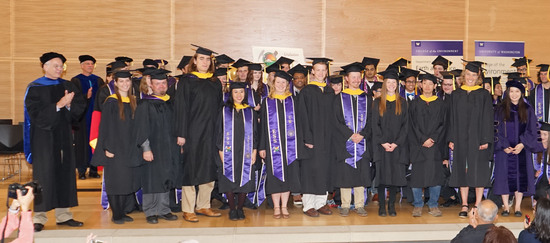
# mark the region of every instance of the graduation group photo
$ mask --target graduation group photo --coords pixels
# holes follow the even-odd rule
[[[534,23],[550,22],[550,17],[538,12],[545,6],[511,1],[452,1],[436,6],[428,1],[398,3],[346,1],[284,1],[279,3],[204,1],[164,1],[156,2],[78,3],[66,0],[51,5],[28,0],[0,4],[6,8],[6,48],[0,48],[0,69],[5,72],[0,123],[1,194],[8,202],[2,222],[2,241],[16,242],[382,242],[550,242],[550,168],[549,164],[550,102],[550,49]],[[416,8],[426,19],[406,15]],[[94,21],[74,20],[79,15]]]

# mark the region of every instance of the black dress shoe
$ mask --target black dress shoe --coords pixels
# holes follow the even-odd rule
[[[125,215],[121,218],[126,222],[132,222],[135,220],[133,218],[127,215]]]
[[[152,224],[157,224],[158,222],[158,216],[150,216],[146,217],[146,219],[147,223]]]
[[[506,210],[502,212],[501,215],[501,216],[508,217],[510,214],[511,213],[507,210]]]
[[[379,210],[378,215],[382,217],[386,217],[387,215],[386,209],[384,208],[379,208]]]
[[[85,180],[86,178],[86,177],[85,173],[79,173],[79,179],[81,180]]]
[[[77,221],[73,219],[71,219],[64,222],[58,223],[56,224],[58,225],[66,225],[72,227],[79,227],[83,226],[83,222]]]
[[[39,232],[43,230],[44,226],[43,224],[38,223],[34,223],[34,232]]]
[[[233,210],[230,210],[229,214],[229,218],[230,220],[235,221],[239,219],[238,216],[237,210],[231,209]]]
[[[389,216],[394,217],[396,216],[395,206],[389,206],[388,208],[388,212]]]
[[[237,210],[237,215],[239,220],[244,220],[245,218],[245,217],[243,209],[237,209],[236,212]]]
[[[123,218],[119,219],[116,219],[112,218],[111,221],[116,224],[124,224],[126,222]]]
[[[522,216],[522,212],[520,211],[515,211],[514,216],[517,217],[521,217]]]
[[[101,176],[96,172],[91,172],[87,175],[91,178],[101,178]]]
[[[175,215],[171,213],[168,213],[164,215],[159,215],[158,217],[168,221],[174,221],[178,219],[177,215]]]
[[[441,206],[444,207],[449,207],[457,204],[457,201],[453,199],[448,199],[448,200],[444,202]]]

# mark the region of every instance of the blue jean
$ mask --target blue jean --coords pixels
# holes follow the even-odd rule
[[[438,201],[440,194],[441,186],[437,185],[439,186],[435,186],[429,187],[429,200],[427,203],[428,207],[433,208],[438,207]],[[424,206],[424,202],[422,196],[422,188],[412,188],[413,195],[414,197],[414,201],[413,203],[414,207],[422,207]]]

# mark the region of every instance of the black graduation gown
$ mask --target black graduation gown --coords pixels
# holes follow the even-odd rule
[[[230,181],[223,173],[223,168],[222,166],[223,162],[219,156],[216,156],[216,160],[218,168],[218,184],[219,192],[224,193],[228,192],[239,193],[247,193],[255,190],[255,182],[256,180],[254,171],[254,164],[251,168],[251,180],[241,187],[241,182],[243,163],[244,135],[245,130],[244,117],[242,110],[238,111],[234,110],[235,113],[233,123],[233,144],[232,146],[234,166],[233,170],[234,174],[235,182]],[[224,151],[224,146],[223,121],[222,110],[217,120],[216,145],[218,151]],[[253,139],[253,149],[258,149],[258,133],[257,129],[258,125],[257,121],[258,119],[257,114],[254,110],[252,113]],[[261,163],[261,160],[256,160],[256,163]],[[253,109],[251,106],[245,109]]]
[[[372,113],[373,161],[376,167],[376,177],[375,179],[376,185],[395,186],[406,186],[406,168],[409,163],[409,159],[407,146],[408,146],[407,136],[409,128],[409,124],[408,106],[405,99],[396,95],[401,100],[401,114],[395,115],[396,101],[386,101],[386,110],[383,116],[378,113],[380,99],[375,99],[373,104]],[[398,145],[393,152],[385,152],[387,151],[380,145],[384,143],[394,143]]]
[[[155,99],[141,99],[136,109],[135,119],[136,147],[139,147],[136,160],[141,161],[140,171],[139,176],[143,193],[161,193],[168,192],[170,189],[175,188],[179,162],[180,148],[177,144],[175,133],[173,107],[170,100],[166,101]],[[141,146],[148,139],[149,143],[154,160],[150,162],[143,160],[143,150]]]
[[[487,90],[483,89],[474,90],[469,93],[462,89],[456,89],[452,94],[450,98],[450,114],[448,140],[454,143],[453,160],[449,185],[452,187],[487,187],[491,186],[490,180],[491,176],[493,155],[494,129],[494,114],[491,96]],[[479,146],[483,144],[489,144],[488,149],[483,150],[479,150]]]
[[[42,186],[43,192],[37,195],[34,204],[34,211],[43,212],[56,208],[74,207],[78,205],[76,186],[74,151],[72,145],[71,122],[76,120],[84,111],[86,104],[78,89],[70,82],[62,80],[60,84],[44,86],[29,85],[24,102],[31,122],[30,133],[30,140],[33,163],[33,178]],[[69,109],[61,108],[58,112],[55,105],[64,95],[65,90],[76,93]]]
[[[544,107],[543,106],[544,112],[542,113],[546,115],[546,117],[543,117],[543,121],[545,121],[547,122],[549,115],[548,115],[550,104],[549,106],[550,98],[550,89],[546,89],[543,87]],[[536,105],[536,87],[543,84],[539,84],[535,86],[535,88],[531,89],[530,94],[527,98],[532,108],[536,110],[537,109]]]
[[[444,182],[444,172],[442,162],[446,154],[445,147],[441,145],[446,143],[445,131],[446,129],[446,118],[447,110],[445,106],[445,102],[440,98],[428,103],[419,97],[409,103],[410,127],[410,131],[408,135],[409,141],[409,146],[410,160],[412,164],[412,170],[411,174],[410,187],[415,188],[421,188],[442,185]],[[422,146],[429,137],[435,141],[432,147],[428,148]]]
[[[193,75],[186,75],[179,81],[175,96],[176,132],[177,137],[181,137],[186,139],[183,156],[183,161],[179,173],[177,186],[189,186],[198,185],[211,182],[217,179],[217,169],[215,158],[218,154],[215,137],[215,127],[217,117],[223,104],[222,99],[222,95],[221,82],[217,79],[200,79]]]
[[[301,91],[299,96],[297,110],[299,122],[303,135],[303,144],[298,144],[305,152],[301,154],[300,165],[301,193],[308,194],[323,195],[333,190],[331,182],[331,162],[333,158],[331,144],[332,137],[331,124],[333,120],[332,105],[333,107],[334,91],[328,85],[321,90],[318,86],[310,84],[305,86]],[[305,143],[314,145],[314,149],[305,148]]]
[[[272,160],[269,151],[269,145],[268,114],[266,100],[271,98],[265,98],[262,102],[260,112],[260,127],[261,129],[258,150],[266,150],[265,164],[267,169],[265,186],[266,194],[270,194],[290,191],[293,192],[301,192],[300,181],[300,165],[301,161],[297,159],[289,165],[283,162],[284,182],[273,175]],[[283,161],[287,161],[287,153],[286,149],[282,149],[287,147],[285,123],[286,114],[284,112],[284,104],[281,100],[277,99],[278,120],[280,125],[279,134],[280,138]],[[300,147],[301,146],[299,141],[303,141],[302,134],[298,131],[296,133],[298,159],[303,151]],[[295,117],[297,131],[299,129],[300,123]],[[296,106],[296,101],[294,101],[295,112],[295,116],[297,111]]]
[[[341,93],[336,96],[333,103],[334,123],[333,148],[334,150],[335,160],[333,165],[334,171],[332,178],[334,187],[339,188],[348,188],[360,186],[369,187],[372,182],[370,162],[372,161],[372,156],[369,154],[372,149],[371,125],[372,119],[372,97],[364,93],[358,96],[366,97],[367,115],[367,120],[365,125],[359,132],[365,139],[366,150],[362,156],[362,159],[356,162],[357,168],[354,168],[344,161],[352,155],[346,150],[346,141],[353,135],[353,131],[347,126],[343,113]],[[352,96],[353,104],[353,112],[354,120],[357,120],[357,97]],[[365,109],[365,107],[360,107],[360,109]]]
[[[135,145],[135,138],[134,131],[135,121],[132,117],[132,111],[129,103],[123,103],[125,119],[120,120],[118,101],[116,98],[109,97],[104,103],[99,130],[97,147],[91,162],[93,166],[104,166],[104,177],[105,189],[108,195],[127,195],[136,192],[139,188],[139,180],[137,176],[140,161],[136,159],[137,148]],[[105,151],[109,151],[110,153],[114,154],[114,158],[109,158],[105,155]]]

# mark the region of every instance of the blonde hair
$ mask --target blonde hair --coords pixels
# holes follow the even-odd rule
[[[272,82],[268,82],[269,90],[268,98],[274,98],[275,90],[274,83],[277,78],[278,77],[275,77]],[[287,95],[291,94],[290,89],[290,82],[291,81],[287,82],[286,90],[285,91],[285,95]],[[281,78],[281,79],[285,80],[282,78]]]
[[[468,70],[468,72],[476,73],[469,70],[465,69],[464,70],[461,74],[460,77],[461,81],[461,85],[465,85],[465,74]],[[483,79],[481,73],[480,75],[481,69],[480,72],[477,73],[478,77],[477,81],[476,79],[475,85],[481,85],[483,83]]]

